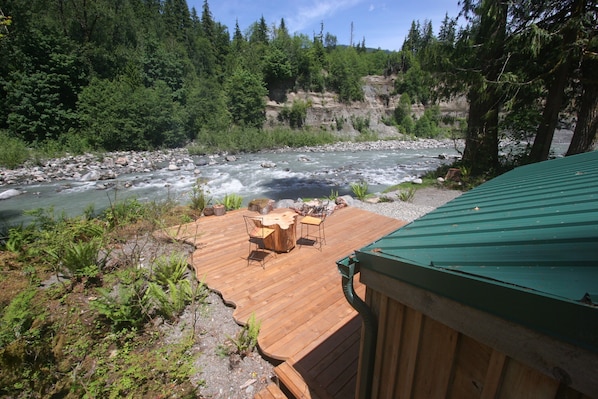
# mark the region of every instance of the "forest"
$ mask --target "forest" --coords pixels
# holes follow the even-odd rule
[[[228,150],[249,151],[272,146],[327,142],[340,139],[334,130],[305,128],[303,122],[308,104],[298,101],[282,113],[288,128],[270,130],[265,123],[265,100],[274,93],[295,91],[334,92],[339,100],[348,103],[363,100],[361,78],[367,75],[396,76],[394,94],[402,96],[398,106],[384,122],[395,125],[403,135],[435,136],[440,117],[435,107],[439,100],[466,97],[470,109],[459,130],[466,143],[461,162],[473,175],[495,175],[516,164],[547,160],[555,128],[565,121],[572,122],[574,133],[568,155],[592,150],[598,125],[598,37],[598,5],[590,0],[509,1],[489,0],[461,0],[461,15],[445,17],[436,35],[430,21],[414,21],[400,51],[367,48],[367,36],[358,44],[341,44],[322,24],[321,31],[310,36],[289,33],[284,21],[266,21],[263,17],[242,32],[239,26],[228,27],[215,20],[205,0],[201,10],[189,9],[186,0],[4,0],[0,17],[0,136],[6,144],[2,154],[2,165],[14,167],[27,159],[32,148],[47,153],[155,149],[180,147],[199,142],[203,151]],[[502,140],[530,143],[505,159],[498,147]],[[417,120],[410,112],[411,104],[422,104],[427,112]]]

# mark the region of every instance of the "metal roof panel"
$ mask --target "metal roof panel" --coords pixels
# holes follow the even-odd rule
[[[594,332],[591,346],[598,351],[598,309],[595,305],[598,297],[598,151],[520,167],[483,184],[390,234],[356,252],[356,258],[361,267],[376,269],[393,278],[408,279],[411,284],[437,291],[472,306],[479,307],[481,302],[478,296],[470,295],[468,284],[481,283],[499,295],[502,301],[516,290],[526,294],[517,297],[528,302],[516,306],[531,312],[530,304],[552,306],[561,302],[568,313],[585,306],[584,312],[591,311]],[[486,309],[508,318],[513,310],[499,304],[494,304]],[[424,274],[405,274],[406,265],[423,268]],[[558,322],[545,320],[532,325],[543,329]],[[460,282],[453,287],[442,281],[449,273],[453,282]],[[524,316],[514,318],[525,324]],[[575,324],[570,324],[567,328],[575,328]]]

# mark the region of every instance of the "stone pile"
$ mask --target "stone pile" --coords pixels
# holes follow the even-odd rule
[[[97,181],[114,179],[121,175],[148,172],[165,167],[170,170],[189,169],[194,169],[198,166],[212,162],[214,158],[195,160],[191,159],[186,149],[175,149],[177,150],[136,152],[132,151],[103,154],[87,154],[47,160],[41,165],[27,164],[20,168],[12,170],[0,168],[0,186],[16,184],[23,185],[65,180],[82,181]]]
[[[351,152],[366,151],[393,150],[393,149],[400,150],[412,149],[447,148],[454,149],[455,147],[460,149],[464,148],[464,141],[447,139],[440,140],[432,139],[418,139],[416,140],[383,140],[364,142],[339,142],[320,146],[302,147],[291,150],[301,152],[328,152],[347,151]],[[291,149],[287,147],[275,150],[269,150],[266,152],[289,152]],[[439,157],[448,157],[444,154],[439,154]]]

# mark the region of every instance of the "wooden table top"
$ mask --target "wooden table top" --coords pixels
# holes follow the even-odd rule
[[[267,214],[262,216],[262,222],[264,226],[268,226],[277,225],[282,229],[287,229],[295,223],[296,212],[291,209],[287,208],[277,208]]]

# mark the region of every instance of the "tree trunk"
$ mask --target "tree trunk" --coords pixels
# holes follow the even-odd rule
[[[484,65],[478,81],[473,83],[469,91],[468,98],[470,107],[468,115],[468,122],[465,147],[463,157],[463,163],[472,175],[479,175],[496,172],[499,167],[498,154],[498,115],[503,101],[500,87],[498,83],[503,66],[504,45],[506,30],[508,3],[497,0],[484,0],[482,4],[480,25],[476,37],[476,42],[480,50],[475,53],[477,65]]]
[[[598,82],[595,76],[595,71],[598,71],[598,60],[588,57],[583,61],[581,69],[582,71],[582,82],[583,92],[580,101],[579,110],[577,114],[577,122],[571,142],[566,155],[572,155],[592,151],[596,143],[598,127]]]
[[[537,131],[528,160],[531,163],[539,162],[548,159],[549,154],[554,134],[558,121],[559,114],[563,106],[565,94],[565,89],[568,83],[569,72],[571,63],[567,60],[559,67],[553,82],[550,85],[546,99],[541,121],[538,127]]]
[[[469,97],[470,108],[468,113],[466,142],[463,157],[464,166],[470,169],[469,172],[473,175],[479,175],[490,171],[495,170],[499,167],[498,154],[498,113],[499,107],[494,95],[489,95],[489,92],[480,93],[479,89],[475,88],[470,90]]]
[[[574,56],[572,52],[579,33],[579,29],[574,27],[568,26],[564,31],[560,48],[563,54],[553,80],[549,88],[543,113],[541,122],[538,127],[536,135],[529,157],[529,163],[544,161],[548,158],[554,134],[558,121],[559,114],[563,107],[565,95],[565,90],[569,82]],[[573,0],[570,4],[570,19],[575,18],[579,18],[585,8],[586,0]]]

